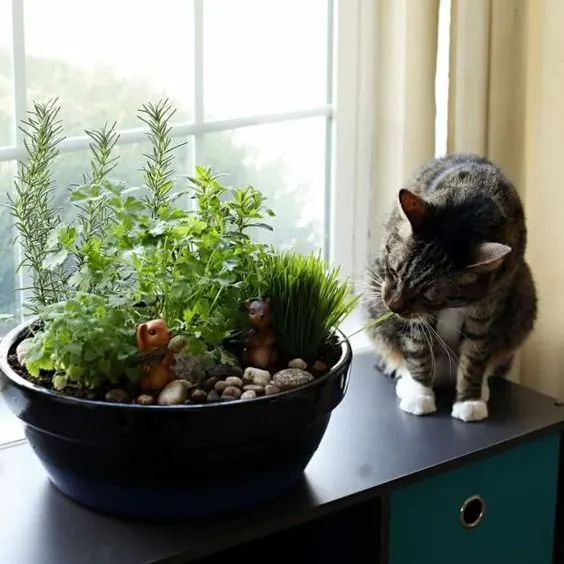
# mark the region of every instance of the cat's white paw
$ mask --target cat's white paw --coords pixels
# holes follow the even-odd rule
[[[468,401],[458,402],[455,403],[452,408],[451,416],[466,422],[478,421],[488,418],[488,409],[484,400],[469,400]]]
[[[396,394],[400,400],[399,408],[403,411],[415,415],[423,415],[435,412],[436,410],[435,398],[433,390],[420,384],[414,380],[410,376],[404,375],[398,381],[396,387]]]

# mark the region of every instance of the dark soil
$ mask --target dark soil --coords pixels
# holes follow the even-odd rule
[[[123,381],[113,384],[109,384],[93,389],[85,389],[81,387],[70,384],[63,390],[57,390],[58,393],[78,398],[100,401],[107,401],[105,396],[111,390],[120,389],[126,392],[129,397],[137,397],[139,393],[138,386],[124,378]],[[15,342],[10,350],[8,358],[8,362],[14,371],[19,375],[30,382],[50,390],[54,390],[52,379],[55,372],[47,371],[42,371],[38,378],[31,376],[24,367],[19,364],[16,354],[16,348],[19,343],[26,336],[22,336],[22,338]],[[341,356],[341,348],[339,339],[336,335],[320,347],[317,357],[327,368],[321,371],[312,369],[311,373],[315,378],[319,378],[325,374],[337,363]],[[233,342],[231,346],[226,347],[237,353],[238,346]],[[281,364],[279,369],[285,368],[288,364]],[[126,403],[132,403],[130,400]]]

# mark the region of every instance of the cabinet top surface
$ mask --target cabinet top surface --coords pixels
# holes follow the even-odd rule
[[[349,388],[345,398],[335,411],[321,445],[306,470],[302,483],[290,494],[279,500],[244,514],[220,520],[156,525],[124,521],[96,514],[67,499],[50,485],[42,468],[27,445],[14,446],[0,451],[0,562],[23,564],[73,564],[77,562],[103,564],[133,564],[153,562],[184,562],[306,521],[345,505],[358,502],[433,472],[533,437],[537,434],[564,427],[564,407],[555,406],[553,399],[505,381],[496,381],[491,384],[490,418],[481,423],[463,423],[450,417],[452,393],[440,393],[438,397],[439,412],[420,418],[399,411],[392,380],[378,373],[374,367],[376,358],[369,352],[355,355]]]

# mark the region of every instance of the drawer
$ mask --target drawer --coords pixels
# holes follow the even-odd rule
[[[553,434],[514,448],[399,488],[390,495],[389,564],[533,564],[552,564],[554,523],[556,508],[560,435]]]

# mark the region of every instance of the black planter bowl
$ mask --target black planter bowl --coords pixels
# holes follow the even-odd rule
[[[329,373],[299,388],[272,396],[215,404],[168,406],[145,406],[133,404],[114,404],[65,396],[34,384],[18,375],[9,364],[8,356],[28,333],[28,322],[9,332],[0,345],[0,371],[5,378],[3,394],[11,410],[24,422],[26,437],[56,487],[73,500],[104,513],[139,519],[171,519],[215,516],[242,510],[276,498],[298,482],[324,435],[333,410],[342,400],[346,392],[352,356],[350,344],[340,331],[342,356]]]

